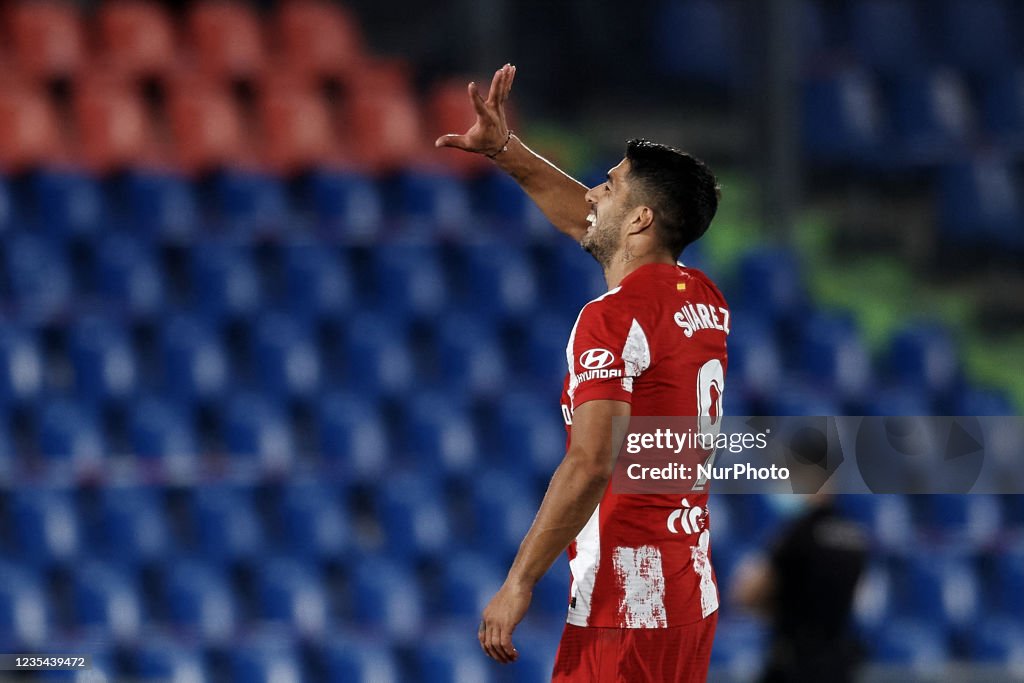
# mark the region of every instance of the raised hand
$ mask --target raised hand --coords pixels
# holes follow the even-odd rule
[[[468,83],[468,93],[477,115],[475,123],[463,134],[446,134],[435,140],[435,147],[452,147],[466,151],[493,156],[503,149],[509,138],[509,132],[504,105],[508,98],[517,67],[507,64],[495,72],[486,99],[482,97],[475,82]]]

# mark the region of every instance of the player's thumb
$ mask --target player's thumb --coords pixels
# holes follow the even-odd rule
[[[460,149],[467,149],[463,135],[453,134],[446,134],[438,138],[435,142],[435,148],[448,147],[452,147]]]

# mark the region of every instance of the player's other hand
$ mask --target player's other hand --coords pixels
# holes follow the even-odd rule
[[[435,147],[451,147],[492,156],[501,150],[508,139],[509,131],[506,119],[505,106],[515,75],[517,67],[507,64],[495,72],[486,99],[482,96],[476,83],[471,81],[468,85],[468,93],[477,116],[475,123],[463,134],[446,134],[435,140]]]
[[[512,584],[506,581],[484,610],[478,633],[480,644],[487,655],[498,662],[505,664],[517,661],[519,654],[512,642],[512,633],[525,614],[532,599],[532,591]]]

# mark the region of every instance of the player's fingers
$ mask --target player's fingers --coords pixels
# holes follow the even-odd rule
[[[488,628],[489,643],[488,641],[489,651],[494,654],[490,655],[497,661],[504,664],[509,662],[510,660],[502,644],[502,637],[500,629],[494,625]]]
[[[510,65],[506,65],[503,69],[503,75],[501,87],[500,101],[503,105],[508,98],[514,77],[514,67]]]
[[[483,98],[480,94],[478,86],[475,82],[471,82],[468,86],[468,92],[476,113],[481,116],[487,116],[487,111],[486,104]]]
[[[499,102],[500,92],[500,86],[504,71],[504,67],[497,70],[493,76],[486,101],[488,105],[495,106]]]
[[[501,637],[500,644],[503,654],[507,657],[508,661],[515,661],[518,657],[518,653],[512,641],[512,629],[503,629],[501,632]]]

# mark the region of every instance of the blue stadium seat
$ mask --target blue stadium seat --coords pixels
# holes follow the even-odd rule
[[[1014,31],[1015,25],[1008,5],[1001,0],[944,0],[939,10],[941,21],[940,49],[939,54],[944,62],[980,74],[990,73],[1003,68],[1015,61],[1020,38]]]
[[[40,672],[37,680],[46,681],[60,681],[78,683],[108,683],[114,681],[121,680],[123,676],[116,659],[105,643],[90,647],[91,668],[75,670],[57,670]]]
[[[508,375],[503,348],[494,328],[473,315],[459,312],[452,312],[444,315],[436,322],[438,367],[440,371],[442,385],[471,395],[494,395],[507,386]]]
[[[523,477],[528,477],[531,473],[548,479],[565,455],[566,433],[564,419],[558,402],[560,397],[560,384],[553,384],[541,390],[547,392],[548,400],[538,400],[537,394],[523,391],[511,392],[502,397],[502,409],[499,413],[498,436],[502,451],[502,464]]]
[[[389,556],[409,560],[419,557],[441,557],[448,551],[451,540],[451,526],[443,497],[439,486],[422,476],[403,474],[391,476],[386,484],[377,493],[377,510]]]
[[[1024,546],[1017,544],[997,552],[994,556],[994,565],[993,580],[989,585],[989,595],[988,606],[992,612],[1014,618],[1019,620],[1024,611]]]
[[[935,676],[943,672],[949,656],[949,648],[947,635],[941,621],[933,622],[922,619],[897,619],[884,623],[875,636],[872,651],[872,658],[882,663],[912,667],[919,674]]]
[[[527,486],[530,479],[493,469],[480,472],[473,480],[472,507],[475,530],[473,547],[485,551],[488,557],[499,558],[513,554],[532,523],[540,501]]]
[[[11,303],[18,317],[26,323],[47,321],[66,313],[72,305],[73,284],[67,254],[63,247],[33,234],[19,233],[6,242],[4,251],[6,271],[10,287]]]
[[[228,455],[236,465],[251,465],[268,472],[286,471],[291,465],[297,453],[289,419],[283,408],[272,395],[243,392],[232,395],[229,399],[222,415],[224,441]]]
[[[289,314],[308,320],[339,316],[348,313],[353,305],[354,297],[352,277],[348,263],[329,245],[311,242],[290,244],[285,247],[284,260],[286,283],[286,294],[285,303]]]
[[[545,304],[547,309],[566,317],[575,316],[585,304],[606,292],[608,288],[600,267],[578,244],[571,240],[559,239],[550,251],[551,260],[548,266],[548,271],[541,282],[544,287]],[[567,339],[569,326],[574,322],[571,318],[566,323],[566,332],[562,341]]]
[[[803,125],[801,129],[803,149],[813,161],[828,163],[869,163],[881,158],[886,131],[879,90],[875,80],[863,69],[852,67],[837,72],[809,77],[803,86],[802,99]]]
[[[894,599],[891,572],[886,564],[878,559],[870,562],[860,578],[854,597],[853,608],[854,629],[862,638],[878,632],[882,625],[892,618]],[[854,496],[862,499],[869,496]]]
[[[261,390],[267,394],[282,398],[309,399],[319,386],[322,369],[317,346],[307,327],[299,324],[287,315],[272,313],[264,316],[255,323],[252,338],[252,355]]]
[[[654,16],[656,22],[653,28],[658,60],[668,74],[723,87],[737,85],[741,64],[741,55],[738,44],[739,28],[739,15],[736,3],[711,0],[672,0],[661,3]]]
[[[236,623],[236,606],[226,575],[210,566],[191,560],[180,560],[164,567],[164,609],[172,625],[204,639],[209,643],[221,642],[234,634]]]
[[[164,323],[159,333],[159,342],[163,366],[163,390],[171,397],[187,405],[198,400],[212,401],[222,398],[229,384],[230,368],[223,344],[217,332],[193,317],[179,316],[172,317]]]
[[[474,425],[467,406],[455,396],[431,392],[420,392],[409,399],[407,404],[406,451],[413,459],[417,466],[428,472],[456,475],[466,475],[474,468],[480,455]]]
[[[466,638],[466,633],[473,631],[471,623],[462,628],[452,627],[448,629],[435,631],[428,636],[417,649],[416,680],[426,683],[448,683],[461,682],[488,683],[493,680],[492,674],[493,668],[477,642],[470,638]]]
[[[219,217],[228,231],[242,236],[246,235],[282,232],[289,219],[289,209],[286,191],[280,179],[270,174],[245,170],[226,170],[218,173],[212,183]]]
[[[902,567],[897,578],[896,606],[900,613],[933,623],[946,625],[960,632],[966,632],[976,624],[981,606],[981,597],[976,573],[967,558],[950,554],[920,550],[913,555],[902,560]]]
[[[730,618],[726,619],[720,617],[714,645],[711,655],[711,667],[725,671],[734,678],[751,678],[760,668],[766,651],[767,637],[765,625],[750,619]]]
[[[347,361],[346,368],[346,385],[359,388],[365,394],[379,395],[384,394],[404,395],[412,388],[415,370],[409,341],[408,318],[396,314],[388,315],[381,312],[361,312],[350,317],[345,328],[346,339],[345,348]]]
[[[924,496],[915,496],[914,501],[918,506],[920,513],[919,519],[922,526],[933,532],[938,532],[967,548],[976,548],[983,547],[995,540],[1004,528],[1001,508],[998,500],[994,495],[978,494],[937,494]]]
[[[15,472],[21,464],[21,459],[18,454],[14,439],[12,439],[9,428],[4,422],[0,421],[0,486],[5,486],[15,479]]]
[[[519,653],[519,657],[509,672],[514,683],[531,683],[550,679],[554,666],[558,643],[553,634],[557,633],[564,618],[564,610],[559,620],[551,623],[543,622],[535,626],[529,621],[520,624],[515,633],[513,642]]]
[[[805,319],[801,332],[801,358],[804,371],[809,378],[846,399],[857,399],[864,393],[870,380],[871,364],[867,349],[859,337],[856,321],[852,316],[828,312],[819,312]]]
[[[134,402],[130,408],[129,425],[129,434],[132,451],[144,462],[156,462],[165,474],[175,477],[188,477],[194,473],[201,455],[191,411],[177,403],[150,396]]]
[[[69,399],[60,398],[47,401],[41,408],[38,425],[38,442],[40,453],[54,463],[65,463],[76,469],[89,469],[99,467],[106,453],[106,444],[98,415],[89,406]]]
[[[474,189],[477,199],[476,213],[484,217],[485,223],[498,225],[500,234],[507,235],[509,239],[526,238],[533,240],[557,239],[557,233],[551,224],[513,179],[505,173],[497,172],[486,173],[475,182]]]
[[[280,681],[286,681],[290,683],[303,683],[306,679],[302,664],[294,647],[285,641],[269,641],[264,643],[260,642],[234,649],[231,654],[231,674],[233,680],[257,683],[276,683]]]
[[[980,623],[970,635],[970,653],[972,661],[999,666],[1004,670],[1012,670],[1014,666],[1018,667],[1024,656],[1024,626],[1019,619],[989,618]]]
[[[1024,201],[1010,160],[999,155],[986,154],[968,161],[960,162],[941,168],[938,182],[940,226],[943,235],[955,245],[991,246],[995,248],[1007,248],[1024,253],[1024,233],[1019,229],[1024,216]]]
[[[88,561],[75,567],[73,580],[74,588],[75,623],[89,630],[97,637],[123,641],[131,640],[139,636],[145,619],[137,577],[132,573],[93,561]]]
[[[102,188],[99,182],[89,175],[75,171],[48,170],[39,172],[33,177],[33,191],[37,213],[45,231],[58,238],[90,237],[105,227],[109,222]]]
[[[398,661],[388,644],[361,636],[338,636],[325,646],[324,661],[329,683],[375,683],[379,681],[400,681],[399,673],[400,669]]]
[[[570,575],[569,565],[566,556],[561,556],[537,583],[534,589],[534,604],[540,615],[555,620],[556,624],[564,623],[569,605]]]
[[[29,649],[45,646],[54,628],[50,609],[38,574],[6,560],[0,563],[0,639],[12,649],[17,646]]]
[[[740,301],[734,302],[744,307],[760,311],[774,321],[792,319],[806,308],[806,294],[803,283],[800,264],[794,252],[780,248],[764,248],[749,250],[742,258],[739,265],[740,289]]]
[[[934,414],[931,397],[928,391],[908,384],[893,386],[882,385],[875,388],[868,400],[863,404],[863,414],[870,416],[922,416]]]
[[[728,342],[728,389],[725,394],[725,400],[731,403],[738,389],[742,395],[766,396],[775,391],[781,378],[782,362],[780,350],[775,337],[775,327],[752,311],[733,309],[730,323],[731,331]],[[730,409],[725,413],[741,415],[745,413]]]
[[[427,244],[391,244],[379,246],[373,250],[373,276],[378,302],[390,309],[412,315],[427,316],[433,315],[443,310],[448,303],[448,290],[445,272],[440,254],[435,246]]]
[[[245,487],[223,484],[196,486],[192,503],[192,520],[200,554],[207,561],[224,564],[239,560],[244,561],[254,559],[265,547],[263,533],[255,508],[251,490]]]
[[[198,648],[193,649],[175,642],[155,637],[147,637],[133,652],[134,674],[141,680],[191,681],[197,683],[206,683],[210,679]]]
[[[404,231],[415,233],[425,230],[428,235],[439,229],[446,232],[461,232],[471,230],[473,223],[470,200],[465,184],[458,178],[441,171],[406,169],[393,179],[388,191],[392,198],[391,210],[395,211]]]
[[[5,325],[0,328],[0,405],[26,402],[38,396],[44,385],[44,365],[39,343],[36,336],[30,329],[21,327],[15,324]]]
[[[139,383],[137,363],[131,341],[124,326],[115,321],[98,317],[87,317],[77,321],[69,332],[69,352],[74,370],[76,392],[94,402],[115,401],[124,401],[131,398]]]
[[[916,529],[907,497],[900,495],[886,494],[838,495],[837,504],[844,514],[865,527],[868,532],[869,537],[888,550],[907,549],[916,537]]]
[[[352,479],[374,481],[383,475],[390,462],[389,434],[381,417],[380,406],[374,397],[336,393],[332,393],[324,396],[318,403],[318,416],[319,446],[322,454],[327,460],[337,464]]]
[[[154,316],[163,313],[165,302],[164,280],[155,254],[150,244],[122,235],[105,235],[98,244],[95,275],[99,294],[106,305],[116,307],[133,315]]]
[[[8,181],[4,178],[0,178],[0,235],[7,237],[21,226],[24,219],[21,208],[17,199],[16,194]]]
[[[109,487],[102,490],[101,499],[99,532],[94,542],[104,556],[124,565],[138,566],[145,563],[163,560],[171,554],[173,541],[161,503],[160,490],[156,488],[128,487]]]
[[[791,381],[769,398],[769,410],[771,415],[786,416],[829,416],[844,414],[839,405],[839,397],[835,396],[818,386]]]
[[[892,142],[899,155],[891,157],[894,162],[909,165],[931,165],[955,158],[965,153],[975,134],[975,113],[970,94],[961,75],[952,71],[937,69],[903,77],[894,82],[890,91],[889,104],[894,138]]]
[[[521,367],[529,373],[526,377],[539,387],[545,387],[556,396],[568,371],[568,363],[566,348],[576,319],[564,315],[551,313],[542,313],[531,319],[528,327],[524,363]]]
[[[424,614],[423,599],[418,581],[405,565],[397,563],[389,554],[388,558],[365,557],[357,564],[353,577],[353,586],[355,619],[364,633],[380,632],[392,638],[392,642],[400,642],[405,639],[421,637]],[[383,638],[374,636],[375,642],[388,642]]]
[[[260,615],[262,619],[282,623],[302,636],[313,637],[322,635],[326,632],[329,616],[329,606],[328,597],[322,578],[313,566],[291,559],[273,559],[260,562],[257,581],[260,605]]]
[[[907,75],[922,70],[930,61],[927,39],[921,29],[924,25],[917,13],[913,0],[857,0],[848,4],[849,12],[846,24],[850,33],[850,43],[858,62],[886,76]]]
[[[494,317],[499,320],[505,316],[526,316],[539,306],[539,277],[526,250],[517,249],[512,245],[492,242],[471,245],[464,248],[465,263],[466,303],[471,310],[481,316]]]
[[[446,559],[443,570],[444,574],[442,582],[442,603],[445,616],[450,615],[473,618],[478,616],[503,583],[507,568],[497,563],[491,553],[483,554],[462,552]]]
[[[932,323],[921,323],[906,327],[895,335],[890,342],[889,355],[889,371],[893,377],[911,387],[917,387],[938,395],[944,394],[954,388],[960,374],[960,363],[955,341],[943,326]]]
[[[129,226],[133,233],[171,239],[187,239],[203,228],[196,194],[191,183],[183,177],[162,172],[134,170],[127,173],[121,186],[127,202]]]
[[[351,529],[344,489],[317,481],[291,482],[284,491],[280,518],[287,551],[296,556],[310,560],[328,561],[343,558],[352,541],[353,533]]]
[[[985,75],[981,80],[982,85],[980,100],[982,108],[982,119],[986,133],[1000,148],[1018,156],[1024,149],[1024,68],[1006,66]]]
[[[205,244],[200,248],[191,251],[192,259],[191,283],[193,300],[198,308],[212,321],[219,322],[229,317],[242,317],[250,315],[258,311],[262,304],[260,278],[253,264],[250,250],[243,245],[219,242]]]
[[[11,519],[14,526],[14,537],[19,558],[40,566],[55,563],[71,563],[78,557],[81,547],[80,516],[69,493],[65,490],[24,488],[17,489],[12,498]]]
[[[989,388],[965,387],[955,393],[953,400],[953,407],[949,414],[960,416],[1008,416],[1016,414],[1013,402],[1004,390]]]
[[[330,234],[357,241],[373,239],[381,230],[383,207],[379,191],[371,178],[358,174],[317,169],[310,173],[305,190],[321,227]]]

